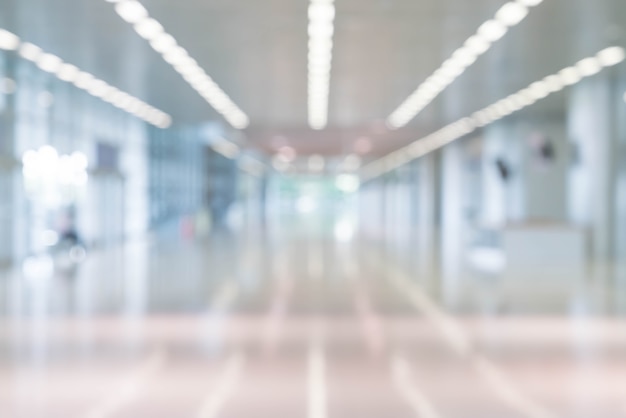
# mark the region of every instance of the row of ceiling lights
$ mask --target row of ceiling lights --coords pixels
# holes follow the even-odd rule
[[[363,179],[367,180],[375,178],[391,171],[473,132],[478,128],[488,125],[522,109],[530,106],[552,94],[560,91],[598,73],[603,69],[617,65],[626,59],[626,51],[620,47],[611,47],[601,51],[596,55],[582,60],[575,64],[532,84],[526,88],[475,113],[470,117],[465,118],[447,126],[425,138],[416,141],[411,144],[392,153],[364,167],[362,174]]]
[[[334,29],[335,8],[333,0],[311,0],[309,5],[308,14],[309,19],[308,32],[309,39],[308,44],[308,119],[310,127],[317,130],[325,128],[328,120],[330,77],[332,62],[333,39]]]
[[[272,165],[274,169],[280,172],[285,172],[303,165],[299,164],[294,165],[296,158],[295,150],[290,147],[283,147],[274,157],[272,161]],[[354,173],[361,167],[361,158],[355,154],[349,154],[336,165],[337,172],[342,173]],[[325,159],[319,155],[312,155],[312,156],[300,158],[300,162],[305,161],[306,169],[311,172],[322,172],[327,165]]]
[[[21,57],[36,64],[41,70],[54,75],[59,79],[65,82],[72,83],[78,88],[119,108],[157,127],[166,128],[171,125],[171,117],[163,111],[159,110],[135,97],[116,88],[71,64],[65,62],[57,56],[46,52],[39,47],[29,42],[24,42],[16,35],[4,29],[0,29],[0,49],[18,52]]]
[[[111,3],[115,3],[115,9],[122,19],[133,26],[135,30],[140,36],[148,41],[153,49],[162,55],[163,59],[171,65],[202,97],[236,129],[245,129],[249,124],[249,118],[198,64],[183,47],[179,46],[175,38],[164,30],[163,26],[156,20],[150,17],[145,7],[139,2],[135,0],[105,0]]]
[[[397,129],[406,125],[434,100],[437,96],[451,84],[483,54],[487,52],[491,47],[507,33],[510,28],[520,23],[529,14],[529,8],[539,5],[544,0],[516,0],[507,3],[499,9],[494,18],[481,25],[476,34],[467,39],[463,46],[458,49],[397,108],[387,119],[387,123],[390,128]]]

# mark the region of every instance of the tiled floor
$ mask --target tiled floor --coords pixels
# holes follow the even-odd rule
[[[447,417],[468,418],[626,417],[626,321],[618,318],[561,314],[501,316],[476,312],[453,314],[443,308],[436,297],[422,287],[423,278],[363,241],[339,244],[321,237],[283,237],[221,237],[205,243],[157,242],[131,245],[124,249],[92,254],[74,277],[27,277],[17,273],[3,277],[0,283],[0,417],[13,418],[185,418],[248,418],[252,417],[361,418]]]

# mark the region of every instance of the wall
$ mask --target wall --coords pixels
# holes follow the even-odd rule
[[[102,245],[110,240],[103,235],[112,229],[116,232],[112,238],[118,240],[143,236],[148,228],[148,164],[147,155],[148,131],[144,122],[42,71],[32,63],[24,60],[12,53],[0,53],[0,81],[4,87],[14,84],[16,89],[6,89],[0,95],[1,146],[0,151],[0,183],[2,198],[0,209],[0,234],[3,238],[0,247],[0,261],[8,262],[18,260],[45,249],[40,244],[42,233],[47,230],[59,228],[59,213],[74,205],[76,212],[76,223],[83,238],[92,245]],[[72,197],[53,202],[44,199],[38,194],[27,193],[22,172],[21,159],[26,151],[38,149],[45,145],[53,146],[60,155],[81,151],[88,157],[90,174],[87,186],[78,188],[72,192]],[[118,165],[104,169],[98,166],[98,144],[105,144],[118,152]],[[105,189],[110,191],[103,195]]]

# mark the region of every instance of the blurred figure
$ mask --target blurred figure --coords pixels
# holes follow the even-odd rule
[[[55,267],[61,273],[72,277],[75,275],[78,265],[83,262],[86,257],[86,246],[77,229],[76,224],[76,217],[75,210],[72,206],[63,214],[62,218],[58,243],[54,251]]]

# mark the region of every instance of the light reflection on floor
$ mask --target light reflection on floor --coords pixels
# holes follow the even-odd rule
[[[360,240],[336,243],[323,237],[283,236],[276,238],[221,236],[209,242],[191,243],[158,240],[91,255],[75,277],[27,279],[16,273],[3,278],[0,285],[0,417],[20,418],[49,417],[103,418],[162,417],[234,418],[239,417],[377,418],[390,417],[532,417],[626,417],[626,323],[618,318],[538,312],[531,315],[494,315],[487,309],[454,314],[442,308],[421,277],[383,251]]]

